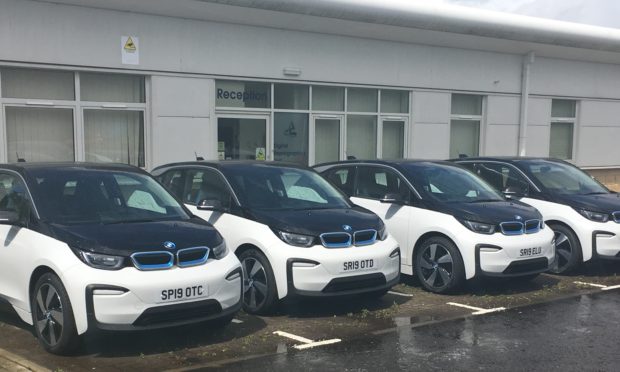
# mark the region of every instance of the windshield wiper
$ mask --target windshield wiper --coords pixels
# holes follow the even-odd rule
[[[497,199],[481,199],[477,200],[469,201],[469,203],[479,203],[492,202],[496,202],[503,201],[505,200]]]

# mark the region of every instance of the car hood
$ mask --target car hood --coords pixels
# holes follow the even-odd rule
[[[65,242],[72,248],[97,253],[115,255],[127,257],[136,252],[157,251],[167,250],[173,253],[179,249],[200,246],[214,247],[222,242],[222,238],[215,228],[207,222],[195,217],[188,220],[146,222],[113,224],[94,224],[72,225],[50,224],[50,229],[55,238]],[[172,249],[165,249],[163,243],[168,241],[173,243],[177,246]]]
[[[560,203],[568,205],[574,208],[606,213],[611,213],[620,211],[620,194],[609,193],[607,194],[583,195],[556,195],[556,198]]]
[[[359,207],[351,208],[316,209],[306,210],[282,210],[278,211],[256,210],[251,212],[252,217],[257,221],[277,230],[314,236],[318,236],[323,233],[330,232],[340,232],[345,231],[343,226],[348,225],[352,227],[352,231],[356,231],[368,229],[374,229],[379,230],[383,228],[383,223],[380,218],[369,210]]]
[[[490,202],[470,203],[459,203],[447,204],[445,207],[447,212],[453,215],[458,219],[462,219],[467,220],[496,225],[502,222],[515,221],[525,221],[533,219],[542,219],[542,216],[537,209],[524,203],[517,201],[494,201]]]

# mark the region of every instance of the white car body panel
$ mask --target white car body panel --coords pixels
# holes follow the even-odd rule
[[[491,235],[475,233],[465,227],[451,215],[430,210],[411,206],[382,203],[376,200],[356,197],[352,197],[351,202],[368,209],[379,215],[384,221],[390,234],[404,240],[398,240],[401,250],[402,261],[401,268],[401,273],[413,275],[413,250],[420,237],[427,233],[440,233],[451,239],[459,249],[464,262],[466,279],[472,279],[476,274],[476,245],[481,244],[503,247],[499,252],[480,252],[480,268],[487,273],[500,274],[514,261],[542,257],[546,257],[551,263],[555,257],[555,251],[552,242],[554,235],[551,229],[546,228],[534,234],[508,236],[498,232]],[[541,254],[534,257],[519,257],[520,249],[541,247]]]
[[[388,283],[399,278],[399,257],[389,258],[390,254],[398,247],[397,241],[390,237],[383,241],[378,240],[373,244],[366,246],[353,246],[346,248],[328,248],[318,245],[306,248],[291,246],[281,241],[267,225],[227,213],[200,210],[193,205],[185,205],[191,212],[213,224],[226,241],[229,248],[234,251],[246,243],[261,249],[269,261],[274,273],[278,295],[281,300],[288,295],[287,261],[292,258],[316,261],[319,265],[311,267],[293,267],[292,273],[295,289],[302,291],[320,292],[332,279],[337,278],[373,273],[380,273],[384,274]],[[354,260],[366,260],[373,259],[375,264],[372,269],[360,270],[344,274],[340,269],[344,262]]]

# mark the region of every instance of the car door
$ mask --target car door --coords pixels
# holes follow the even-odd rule
[[[356,178],[351,199],[353,203],[370,210],[382,218],[387,227],[389,232],[397,241],[402,251],[402,265],[411,265],[411,256],[410,251],[411,243],[410,238],[412,209],[411,205],[413,194],[408,184],[399,173],[388,167],[363,165],[357,167]],[[392,197],[396,196],[399,202],[386,203],[379,201],[390,193]]]
[[[20,223],[12,224],[4,223],[0,225],[0,261],[2,265],[0,272],[0,295],[19,307],[27,309],[28,294],[26,285],[30,275],[32,256],[32,247],[29,243],[35,243],[38,234],[22,225],[35,217],[30,214],[33,209],[23,180],[17,174],[1,172],[0,177],[0,212],[16,212],[20,217]]]

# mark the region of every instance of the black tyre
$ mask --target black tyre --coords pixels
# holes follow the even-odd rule
[[[64,355],[69,354],[75,350],[79,344],[79,337],[77,333],[73,311],[68,295],[65,288],[59,278],[55,274],[49,273],[45,273],[36,281],[31,297],[31,301],[33,322],[36,336],[43,347],[49,352],[55,354]]]
[[[252,314],[268,314],[273,310],[278,301],[277,291],[274,274],[270,264],[266,257],[259,251],[255,249],[251,249],[242,253],[239,257],[243,270],[243,308],[245,312]]]
[[[554,231],[555,237],[555,259],[549,271],[555,274],[567,274],[569,273],[579,266],[582,260],[582,249],[579,240],[573,231],[564,225],[554,224],[549,227]]]
[[[463,260],[457,247],[448,239],[441,237],[432,237],[423,242],[422,244],[416,251],[414,259],[414,269],[417,277],[424,288],[429,291],[440,294],[453,292],[463,285],[465,278]]]

